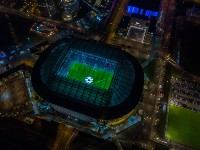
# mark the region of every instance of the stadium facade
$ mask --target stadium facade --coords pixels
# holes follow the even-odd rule
[[[143,71],[141,66],[137,60],[133,56],[117,47],[94,41],[73,38],[60,41],[53,44],[45,50],[36,63],[32,71],[32,84],[36,95],[44,102],[65,118],[62,122],[67,123],[81,129],[85,128],[84,130],[88,132],[90,130],[93,134],[97,133],[103,135],[107,134],[103,138],[109,137],[111,134],[108,132],[116,132],[116,128],[119,131],[129,126],[128,125],[137,123],[140,119],[135,116],[136,109],[135,109],[138,103],[141,99],[141,95],[143,87],[144,77]],[[126,127],[119,129],[117,128],[122,124],[126,125]]]

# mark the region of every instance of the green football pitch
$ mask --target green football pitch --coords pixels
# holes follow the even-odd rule
[[[166,134],[167,138],[171,140],[188,146],[196,149],[200,149],[200,113],[198,112],[194,112],[184,108],[173,105],[170,105],[169,107],[168,122]]]
[[[100,88],[107,90],[108,90],[112,80],[114,72],[109,72],[102,69],[95,69],[91,66],[82,64],[77,62],[73,62],[67,74],[67,77],[71,79],[78,80],[76,81],[81,81],[82,83],[86,83],[85,80],[88,77],[92,77],[94,81],[89,84],[95,87]]]

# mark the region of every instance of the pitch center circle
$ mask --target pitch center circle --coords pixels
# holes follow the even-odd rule
[[[85,83],[90,84],[93,82],[93,78],[89,76],[85,78]]]

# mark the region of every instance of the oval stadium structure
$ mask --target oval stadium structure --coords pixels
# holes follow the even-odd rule
[[[56,42],[49,46],[42,54],[33,67],[31,80],[35,93],[45,101],[51,104],[56,109],[62,109],[62,113],[67,113],[66,111],[79,114],[98,120],[115,120],[124,116],[125,116],[134,110],[141,98],[144,80],[144,74],[140,64],[133,56],[117,47],[112,46],[107,44],[95,41],[76,38],[72,38]]]

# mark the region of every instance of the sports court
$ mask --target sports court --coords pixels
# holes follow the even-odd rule
[[[200,113],[189,110],[188,109],[173,105],[170,105],[169,108],[168,119],[168,123],[166,133],[166,137],[171,140],[181,144],[183,144],[196,149],[200,149]]]
[[[66,76],[67,77],[71,79],[73,79],[77,81],[81,81],[83,83],[89,84],[93,86],[108,90],[113,76],[113,72],[109,72],[102,69],[94,68],[92,67],[94,66],[85,65],[78,62],[73,62],[69,70],[69,71]]]
[[[92,86],[106,90],[108,90],[110,86],[114,73],[116,68],[117,62],[104,58],[100,57],[90,54],[75,50],[70,50],[67,55],[67,57],[66,57],[61,65],[61,67],[58,71],[58,75],[63,77],[61,78],[66,78]]]

